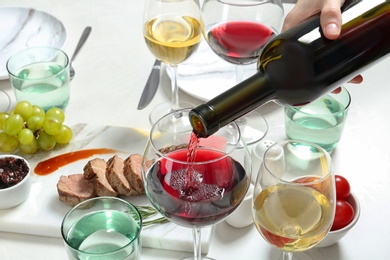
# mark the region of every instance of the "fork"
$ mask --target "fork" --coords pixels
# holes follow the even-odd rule
[[[84,30],[81,36],[73,54],[70,60],[70,80],[72,80],[75,75],[75,70],[73,66],[73,62],[77,55],[80,50],[88,38],[90,33],[91,33],[92,28],[89,26],[87,26]]]

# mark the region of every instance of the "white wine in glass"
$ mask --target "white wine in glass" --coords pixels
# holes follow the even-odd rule
[[[297,140],[279,141],[269,147],[263,158],[263,162],[256,180],[254,190],[252,211],[255,224],[258,231],[267,242],[283,252],[283,260],[291,260],[294,252],[300,252],[308,250],[321,242],[330,230],[334,218],[336,197],[335,196],[335,184],[331,157],[324,149],[317,145],[309,142]]]
[[[197,49],[201,40],[200,11],[199,0],[173,0],[169,1],[157,0],[145,0],[143,33],[146,44],[152,54],[159,60],[171,68],[172,73],[171,77],[172,103],[163,103],[154,108],[150,115],[149,119],[152,124],[166,114],[180,108],[179,97],[179,91],[177,83],[177,66],[191,56]]]

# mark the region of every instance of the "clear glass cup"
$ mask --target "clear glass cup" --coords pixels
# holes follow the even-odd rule
[[[342,135],[345,123],[347,119],[348,112],[351,101],[351,97],[346,88],[342,87],[341,86],[340,91],[329,93],[314,101],[304,106],[297,107],[289,106],[285,106],[284,110],[285,120],[285,128],[286,136],[290,139],[297,139],[304,140],[318,144],[330,153],[332,153],[336,147]]]
[[[154,56],[168,66],[171,78],[171,86],[172,98],[171,102],[162,103],[156,106],[151,112],[149,116],[149,121],[153,124],[164,115],[184,107],[187,108],[192,106],[191,104],[179,102],[179,88],[177,82],[177,70],[179,64],[186,60],[198,49],[201,40],[200,15],[201,17],[199,0],[173,0],[169,1],[153,0],[145,0],[144,5],[143,28],[143,34],[147,47]]]
[[[11,56],[7,62],[6,66],[9,74],[9,78],[18,102],[24,100],[29,102],[33,105],[37,105],[41,107],[46,111],[53,107],[65,109],[68,104],[70,95],[69,60],[68,56],[62,50],[51,47],[30,47],[19,52]]]
[[[8,111],[9,108],[11,103],[11,100],[8,94],[4,91],[0,89],[0,112],[4,112]]]
[[[62,235],[69,259],[111,260],[115,259],[128,260],[137,260],[141,259],[141,235],[142,220],[138,211],[133,205],[126,201],[115,197],[97,197],[80,203],[70,210],[64,218],[61,227],[61,231]]]
[[[143,156],[142,169],[143,180],[147,197],[153,206],[164,216],[172,222],[184,227],[192,228],[194,237],[194,256],[185,259],[212,259],[201,255],[201,228],[213,225],[222,221],[232,213],[242,202],[250,184],[251,178],[251,164],[249,152],[245,144],[240,137],[240,131],[236,123],[234,122],[222,128],[215,134],[207,138],[199,140],[199,145],[188,145],[194,136],[189,118],[189,109],[184,109],[168,114],[153,125]],[[193,154],[193,147],[198,147]]]
[[[219,57],[235,65],[236,73],[236,84],[244,80],[244,69],[243,65],[254,64],[257,62],[263,48],[268,41],[274,36],[280,32],[284,16],[284,8],[281,0],[205,0],[202,6],[202,30],[204,37],[211,48]],[[259,113],[253,111],[238,119],[237,122],[241,129],[243,139],[248,144],[256,143],[266,135],[268,128],[266,121]]]
[[[316,144],[300,140],[288,140],[274,143],[266,150],[261,167],[254,186],[252,205],[252,210],[255,226],[263,238],[272,246],[282,251],[282,260],[292,260],[294,252],[304,252],[320,243],[327,235],[333,223],[336,201],[335,182],[331,157],[325,150]]]

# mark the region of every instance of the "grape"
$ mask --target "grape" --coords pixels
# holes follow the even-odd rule
[[[44,118],[43,126],[42,126],[45,132],[50,135],[55,135],[59,133],[61,129],[62,123],[58,118],[51,116],[46,116],[45,120]]]
[[[18,114],[12,114],[4,121],[3,131],[9,135],[14,136],[15,136],[23,129],[24,123],[23,118]]]
[[[37,139],[34,138],[32,142],[30,144],[26,145],[20,144],[19,147],[20,151],[25,154],[32,154],[36,153],[39,147]]]
[[[27,154],[35,154],[39,149],[46,150],[50,150],[54,148],[57,143],[63,145],[68,144],[71,140],[73,136],[72,130],[67,126],[63,124],[65,118],[65,114],[63,110],[59,108],[51,108],[45,113],[42,107],[30,103],[26,101],[22,101],[17,103],[14,109],[7,113],[0,111],[0,152],[9,153],[19,148],[20,152]]]
[[[54,108],[50,108],[46,113],[46,117],[52,117],[57,118],[62,122],[64,122],[65,118],[65,115],[63,110],[59,108],[53,107]]]
[[[34,135],[32,131],[26,127],[19,132],[17,136],[19,143],[23,145],[27,145],[31,143],[34,139]]]
[[[4,132],[1,132],[0,135],[0,151],[6,153],[13,152],[18,146],[18,140],[16,136],[11,136]]]
[[[32,115],[30,116],[38,116],[43,118],[45,117],[45,113],[43,108],[39,106],[35,105],[33,105],[32,108]]]
[[[9,114],[5,112],[1,112],[0,115],[0,131],[3,130],[4,123],[5,121],[9,116]]]
[[[50,150],[54,148],[56,144],[56,142],[53,136],[46,133],[47,132],[43,132],[45,131],[41,132],[38,138],[38,144],[40,148],[47,151],[48,150]]]
[[[72,131],[68,126],[64,125],[62,125],[60,132],[56,135],[54,137],[57,143],[60,144],[68,144],[72,138],[73,133],[72,132]]]
[[[17,114],[19,114],[24,120],[25,121],[32,115],[33,109],[31,104],[27,101],[22,101],[17,103],[14,109],[14,113]]]
[[[27,124],[28,129],[34,131],[38,130],[42,128],[45,118],[44,116],[42,117],[38,115],[33,115],[35,116],[32,116],[28,119]]]

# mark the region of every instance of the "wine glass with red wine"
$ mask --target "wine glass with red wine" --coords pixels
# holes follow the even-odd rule
[[[241,140],[239,127],[234,121],[208,138],[199,138],[193,133],[189,118],[189,109],[184,109],[167,115],[161,119],[153,126],[144,152],[142,164],[142,176],[147,197],[153,206],[164,216],[177,225],[193,229],[194,241],[194,255],[186,259],[212,259],[201,255],[201,228],[213,225],[223,220],[237,208],[244,198],[250,184],[251,176],[251,162],[249,153],[245,143]]]
[[[170,68],[171,74],[171,85],[172,101],[159,104],[150,112],[149,121],[153,124],[161,117],[181,107],[179,100],[179,90],[177,82],[177,73],[178,65],[190,57],[199,47],[202,36],[200,22],[200,5],[198,0],[172,0],[168,1],[156,0],[145,0],[144,8],[143,27],[143,34],[147,47],[157,60],[161,61]],[[189,107],[189,104],[185,104],[184,107]]]
[[[283,5],[281,0],[205,0],[202,9],[202,29],[204,37],[213,51],[220,57],[225,60],[236,65],[236,82],[237,84],[244,80],[244,65],[255,64],[265,44],[274,36],[280,32],[284,17],[284,12]],[[267,132],[267,124],[263,117],[257,112],[251,112],[237,120],[242,132],[243,139],[249,144],[254,143],[262,139]]]

